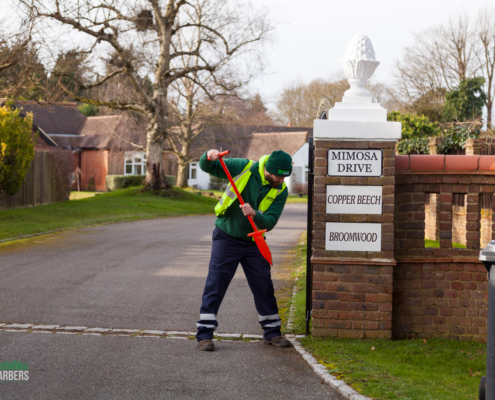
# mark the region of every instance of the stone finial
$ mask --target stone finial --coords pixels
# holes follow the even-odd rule
[[[372,43],[368,37],[364,35],[357,35],[352,39],[347,48],[344,58],[340,61],[351,88],[345,92],[342,103],[372,103],[371,95],[365,87],[368,80],[370,79],[380,62],[376,61],[375,54]]]

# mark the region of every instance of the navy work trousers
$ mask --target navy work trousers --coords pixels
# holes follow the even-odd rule
[[[248,242],[231,237],[216,226],[213,232],[212,238],[213,240],[211,257],[208,274],[204,290],[200,312],[200,319],[197,323],[198,332],[196,336],[198,341],[213,338],[213,333],[218,325],[216,316],[229,285],[240,263],[243,269],[254,298],[256,309],[259,315],[259,321],[264,331],[264,339],[269,340],[276,336],[281,336],[281,322],[279,315],[270,272],[270,265],[262,256],[255,242]]]

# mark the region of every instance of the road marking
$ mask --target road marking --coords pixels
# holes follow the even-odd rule
[[[110,328],[75,326],[45,325],[5,323],[0,323],[0,332],[16,332],[39,333],[66,334],[100,336],[120,336],[143,337],[165,338],[178,339],[186,339],[195,340],[196,332],[176,331],[175,330],[167,331],[161,330]],[[240,341],[258,343],[262,341],[263,335],[232,333],[214,333],[215,341]]]

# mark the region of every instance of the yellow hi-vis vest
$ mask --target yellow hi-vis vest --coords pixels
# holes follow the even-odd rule
[[[219,216],[223,215],[232,204],[236,200],[237,196],[230,183],[230,181],[226,190],[217,204],[215,208],[216,215]],[[250,167],[256,162],[250,159],[248,163],[244,168],[239,175],[233,178],[233,179],[240,194],[246,186],[251,175]],[[262,214],[266,212],[275,199],[286,187],[286,185],[284,181],[281,189],[271,188],[271,189],[259,205],[258,211]],[[264,166],[269,156],[268,155],[262,157],[259,162],[259,171],[261,176],[264,176]]]

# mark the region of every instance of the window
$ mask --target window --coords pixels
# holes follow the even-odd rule
[[[190,180],[196,180],[197,178],[197,163],[190,163]]]
[[[125,164],[124,175],[146,175],[146,152],[125,152]]]

